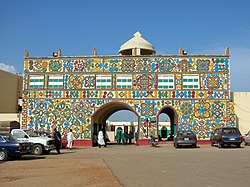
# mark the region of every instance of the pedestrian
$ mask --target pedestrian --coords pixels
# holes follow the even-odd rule
[[[127,145],[127,143],[129,138],[129,134],[127,132],[125,134],[126,140],[125,141]]]
[[[61,133],[59,131],[58,132],[56,128],[54,128],[53,138],[55,139],[55,144],[57,153],[60,154],[61,142]]]
[[[67,139],[68,143],[67,144],[67,148],[71,150],[73,146],[73,133],[71,128],[70,130],[67,134]]]
[[[131,130],[129,133],[129,144],[133,143],[132,142],[132,139],[134,139],[134,136]]]
[[[124,133],[122,133],[121,138],[123,146],[124,145],[126,140],[126,134]]]
[[[93,138],[93,144],[94,146],[98,145],[98,134],[96,133],[94,133]]]
[[[100,131],[98,133],[98,145],[100,149],[101,147],[102,146],[106,147],[106,144],[104,140],[104,137],[102,129],[100,129]]]
[[[136,131],[135,136],[136,145],[138,145],[138,131],[137,133]]]
[[[117,130],[116,139],[117,141],[117,145],[121,143],[121,140],[122,132]]]

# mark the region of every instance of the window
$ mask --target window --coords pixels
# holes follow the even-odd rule
[[[25,134],[23,132],[19,131],[14,131],[13,133],[13,137],[14,136],[17,138],[24,138],[25,136]]]
[[[112,87],[112,76],[110,75],[97,75],[96,78],[96,88],[99,89],[111,89]]]
[[[174,75],[158,75],[158,89],[174,89],[174,83],[175,85],[174,80]]]
[[[183,89],[199,89],[200,87],[199,79],[199,75],[183,75]]]
[[[51,89],[56,88],[63,88],[63,76],[61,75],[50,75],[48,81],[48,88],[53,88]]]
[[[44,88],[44,75],[40,76],[42,75],[30,75],[29,80],[29,88],[31,89],[35,89]]]
[[[116,88],[123,89],[132,89],[132,75],[130,76],[125,75],[123,76],[120,75],[116,77]]]

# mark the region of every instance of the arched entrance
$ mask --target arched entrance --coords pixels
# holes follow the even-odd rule
[[[114,113],[121,110],[128,110],[132,112],[136,115],[138,120],[138,124],[140,124],[139,121],[139,116],[135,110],[128,105],[124,103],[118,102],[110,102],[102,106],[95,111],[91,118],[92,130],[92,146],[96,146],[96,139],[95,139],[98,134],[99,130],[102,129],[104,133],[105,137],[106,135],[106,120]],[[138,128],[139,130],[139,127]]]
[[[178,117],[177,113],[173,107],[167,106],[165,107],[164,107],[158,112],[157,119],[157,125],[159,140],[166,141],[172,141],[175,134],[176,134],[176,130],[178,129]],[[161,123],[160,125],[159,118],[160,114],[166,114],[169,118],[169,124],[165,123],[167,124]]]

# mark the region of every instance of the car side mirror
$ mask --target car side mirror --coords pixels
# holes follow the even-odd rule
[[[24,137],[24,138],[28,139],[29,138],[26,134]]]

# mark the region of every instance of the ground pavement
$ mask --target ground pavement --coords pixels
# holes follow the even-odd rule
[[[27,186],[39,186],[39,184],[47,184],[55,186],[144,186],[205,186],[210,187],[217,186],[248,186],[250,182],[250,164],[249,159],[250,151],[250,147],[234,148],[226,148],[220,149],[206,145],[202,145],[197,148],[184,148],[176,149],[171,145],[162,145],[158,148],[146,146],[124,145],[111,145],[107,148],[89,147],[81,147],[71,150],[63,150],[61,155],[57,155],[54,151],[50,155],[44,156],[40,159],[30,159],[26,157],[22,160],[7,162],[0,164],[0,186],[4,185],[9,186],[16,183],[21,182]],[[24,171],[30,171],[30,175],[26,178],[19,173]],[[32,170],[23,166],[31,164],[29,162],[34,162]],[[50,165],[42,170],[38,174],[33,175],[34,171],[38,171],[46,165]],[[29,185],[25,184],[29,180],[34,181]],[[53,176],[45,178],[48,172]],[[39,183],[34,182],[36,179]]]

